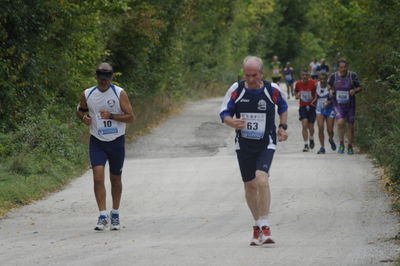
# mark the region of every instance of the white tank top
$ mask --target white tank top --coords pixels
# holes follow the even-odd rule
[[[110,142],[121,136],[125,134],[126,123],[125,123],[110,119],[102,119],[100,115],[100,110],[103,109],[109,110],[108,111],[113,114],[122,114],[124,113],[121,109],[119,100],[121,91],[124,89],[112,84],[105,92],[102,92],[95,87],[90,88],[85,90],[85,95],[89,111],[89,114],[92,119],[90,127],[90,134],[102,141]]]
[[[316,91],[319,99],[320,98],[324,98],[329,96],[329,91],[328,87],[322,88],[319,81],[318,80]]]

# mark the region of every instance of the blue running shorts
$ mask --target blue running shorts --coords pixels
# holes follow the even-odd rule
[[[331,106],[327,108],[321,108],[317,107],[316,110],[316,114],[318,115],[322,115],[327,118],[335,118],[336,114],[334,109],[333,106]]]
[[[121,175],[124,161],[125,157],[125,140],[124,135],[121,136],[112,141],[108,142],[98,140],[97,138],[91,135],[90,138],[89,151],[90,155],[90,159],[92,167],[98,166],[100,165],[105,166],[108,159],[110,169],[110,173],[117,175]]]
[[[275,150],[273,149],[265,149],[258,152],[247,152],[240,150],[236,150],[240,170],[243,182],[248,182],[254,179],[256,170],[260,170],[269,173],[270,166],[271,166]]]

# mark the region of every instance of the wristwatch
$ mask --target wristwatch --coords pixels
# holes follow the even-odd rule
[[[277,127],[282,128],[285,130],[287,130],[288,126],[287,124],[278,124],[280,125]]]

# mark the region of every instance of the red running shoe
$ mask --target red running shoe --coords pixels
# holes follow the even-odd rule
[[[271,231],[269,227],[267,226],[263,226],[260,231],[259,238],[260,243],[263,244],[275,244],[275,242],[272,238],[271,235]]]
[[[261,231],[262,232],[258,226],[253,226],[253,236],[250,243],[250,246],[257,246],[261,244],[259,240],[260,236]]]

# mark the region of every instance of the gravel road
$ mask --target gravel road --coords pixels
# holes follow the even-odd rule
[[[303,153],[300,123],[298,119],[297,102],[289,100],[289,140],[278,145],[271,171],[272,204],[270,217],[272,233],[277,243],[266,247],[249,247],[253,220],[244,199],[243,186],[237,165],[233,144],[234,131],[221,123],[218,116],[221,98],[187,103],[181,113],[168,119],[151,133],[128,145],[123,177],[124,189],[120,212],[122,229],[118,231],[95,232],[93,228],[97,220],[97,209],[92,189],[92,179],[90,171],[73,181],[61,191],[53,194],[42,200],[16,210],[0,221],[0,265],[229,265],[389,265],[399,252],[399,247],[393,239],[399,230],[398,218],[390,212],[390,200],[382,191],[379,185],[378,172],[365,154],[341,155],[328,149],[325,155],[316,155],[318,144],[312,152]],[[111,201],[108,196],[108,207]]]

